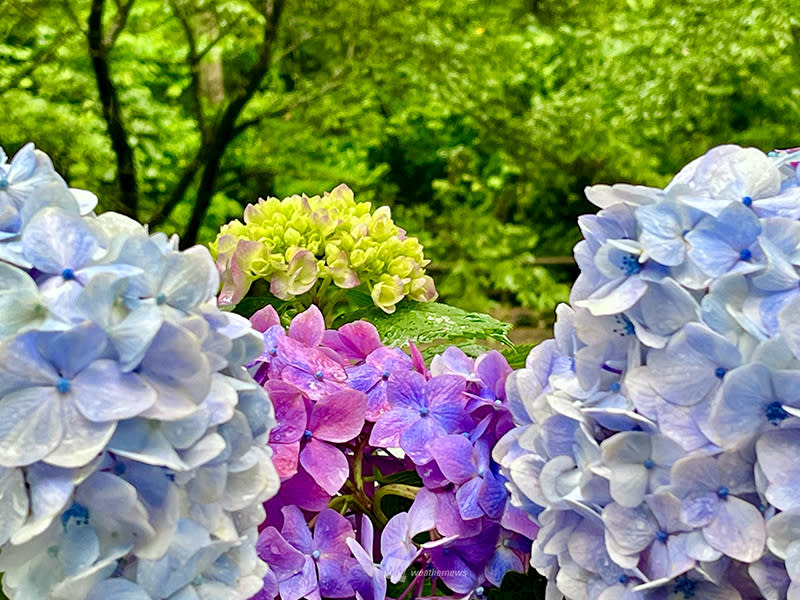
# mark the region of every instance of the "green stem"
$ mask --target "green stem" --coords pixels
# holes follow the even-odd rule
[[[407,498],[413,500],[420,488],[404,484],[389,484],[378,488],[375,492],[373,500],[373,508],[375,515],[382,524],[388,523],[388,519],[382,510],[381,503],[384,496],[389,495],[393,495]]]

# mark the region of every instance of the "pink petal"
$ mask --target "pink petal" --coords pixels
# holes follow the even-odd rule
[[[367,398],[363,392],[350,389],[346,389],[328,395],[316,402],[312,409],[308,425],[315,438],[336,443],[346,442],[356,437],[363,429]]]
[[[289,336],[297,340],[310,347],[318,346],[322,341],[325,330],[325,326],[324,319],[320,311],[315,305],[311,305],[307,310],[297,315],[292,321],[289,327]]]
[[[300,462],[309,474],[328,494],[333,495],[339,491],[349,476],[349,466],[347,460],[340,450],[325,442],[312,438],[306,445],[300,453]]]

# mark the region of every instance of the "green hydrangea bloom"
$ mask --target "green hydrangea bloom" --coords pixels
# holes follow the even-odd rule
[[[352,191],[343,183],[331,192],[311,197],[295,195],[284,199],[271,198],[246,206],[243,222],[235,220],[223,226],[216,240],[210,247],[221,275],[222,290],[219,296],[219,304],[237,304],[247,293],[254,280],[269,280],[271,293],[284,301],[303,294],[325,280],[345,289],[366,286],[375,304],[387,313],[394,312],[396,304],[405,297],[422,302],[432,302],[437,296],[432,278],[424,273],[427,264],[421,244],[393,222],[389,207],[383,206],[372,212],[370,202],[356,202]]]

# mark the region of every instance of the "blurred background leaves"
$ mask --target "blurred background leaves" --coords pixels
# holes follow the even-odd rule
[[[592,209],[582,196],[585,185],[622,181],[662,186],[684,163],[716,144],[733,142],[768,149],[796,144],[800,101],[800,27],[796,5],[745,0],[596,0],[405,0],[61,0],[0,1],[0,142],[10,154],[30,139],[51,155],[71,185],[97,191],[102,209],[126,212],[167,232],[181,232],[186,243],[211,240],[222,223],[240,216],[243,205],[266,195],[316,194],[347,182],[359,199],[392,206],[397,222],[424,242],[442,300],[470,310],[491,310],[500,305],[525,308],[532,322],[545,322],[575,274],[569,256],[578,235],[575,217]],[[106,64],[117,107],[99,92],[98,61]],[[129,178],[125,178],[124,144],[130,149]]]

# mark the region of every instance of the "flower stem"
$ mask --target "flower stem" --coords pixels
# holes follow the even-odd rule
[[[389,484],[384,486],[379,487],[375,492],[373,500],[373,507],[375,514],[379,521],[383,524],[387,523],[388,519],[382,510],[381,505],[382,498],[387,495],[393,495],[408,498],[413,500],[420,488],[404,484]]]

